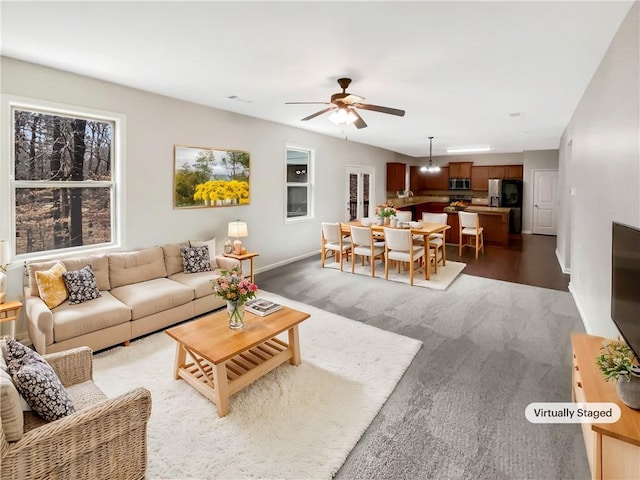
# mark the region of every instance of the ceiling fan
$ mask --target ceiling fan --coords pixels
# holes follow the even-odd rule
[[[352,80],[348,78],[339,78],[337,81],[343,92],[332,94],[330,102],[286,102],[286,104],[321,104],[330,106],[306,117],[301,120],[306,121],[328,112],[334,113],[328,118],[338,124],[354,124],[359,130],[368,126],[356,110],[357,109],[369,110],[403,117],[406,111],[398,109],[362,103],[364,97],[345,92]]]

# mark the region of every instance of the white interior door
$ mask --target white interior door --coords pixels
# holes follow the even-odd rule
[[[346,220],[350,221],[373,215],[372,209],[374,205],[370,205],[370,199],[374,199],[374,168],[366,166],[347,166],[346,179],[347,184],[346,189]]]
[[[557,235],[557,206],[558,184],[559,174],[557,170],[538,170],[533,172],[534,176],[533,182],[534,192],[533,201],[534,205],[533,218],[533,226],[532,230],[534,234]]]

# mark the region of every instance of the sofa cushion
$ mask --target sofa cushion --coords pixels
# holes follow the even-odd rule
[[[65,272],[62,274],[65,285],[69,293],[69,304],[78,304],[99,298],[101,295],[97,287],[96,278],[90,266],[87,265],[79,270]]]
[[[169,277],[169,279],[180,283],[192,289],[196,298],[200,298],[208,295],[215,294],[211,282],[211,281],[219,276],[217,272],[210,271],[208,272],[203,272],[191,274],[180,272]]]
[[[0,414],[2,426],[6,440],[10,442],[18,441],[22,437],[24,429],[24,417],[19,394],[9,374],[4,370],[0,369]]]
[[[209,250],[207,246],[202,246],[198,247],[181,247],[181,253],[183,261],[183,269],[185,273],[195,273],[211,271],[211,263],[209,255]]]
[[[24,397],[32,409],[47,421],[53,421],[75,413],[73,402],[52,368],[38,353],[10,338],[6,342],[8,370],[17,389]]]
[[[190,246],[195,247],[207,246],[211,265],[211,269],[217,268],[216,259],[216,239],[214,238],[207,241],[202,241],[190,240],[189,242]]]
[[[114,288],[111,292],[112,295],[131,308],[131,319],[134,320],[166,310],[189,302],[194,299],[194,293],[192,289],[179,283],[166,278],[155,279]]]
[[[162,246],[167,274],[169,276],[183,271],[182,256],[179,249],[183,246],[188,246],[188,243],[180,243],[178,244],[166,244]]]
[[[35,273],[38,293],[48,307],[52,309],[58,306],[68,298],[68,293],[63,278],[63,274],[67,271],[63,262],[56,262],[52,267],[47,270],[37,271]]]
[[[112,253],[108,254],[109,263],[110,281],[112,289],[122,286],[138,283],[167,276],[164,259],[163,249],[158,246],[135,251]]]
[[[102,255],[82,256],[82,257],[62,259],[62,262],[67,270],[77,270],[89,264],[96,275],[97,284],[99,290],[110,290],[109,275],[109,265],[107,255]],[[29,263],[27,266],[29,281],[30,294],[34,296],[39,296],[36,276],[35,272],[49,269],[57,263],[54,259],[53,261],[35,262]]]
[[[109,292],[102,291],[100,297],[92,301],[74,305],[65,302],[53,311],[53,319],[54,341],[58,342],[127,322],[131,319],[131,309],[122,303]]]

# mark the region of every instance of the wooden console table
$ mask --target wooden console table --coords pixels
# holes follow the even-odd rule
[[[599,480],[618,479],[638,480],[640,476],[640,410],[631,409],[622,403],[617,395],[615,382],[606,382],[595,361],[605,338],[581,334],[572,334],[573,369],[572,393],[574,402],[609,402],[617,404],[621,410],[621,418],[617,422],[609,424],[581,424],[590,467],[593,479]]]
[[[12,321],[11,333],[11,337],[15,338],[15,332],[16,324],[22,304],[20,301],[12,301],[0,304],[0,323]]]

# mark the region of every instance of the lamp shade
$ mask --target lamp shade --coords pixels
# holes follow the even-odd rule
[[[248,233],[247,222],[234,221],[236,222],[228,222],[228,237],[234,237],[238,238],[243,237],[247,237]]]
[[[0,240],[0,265],[5,265],[9,263],[9,245],[7,241],[5,240]]]

